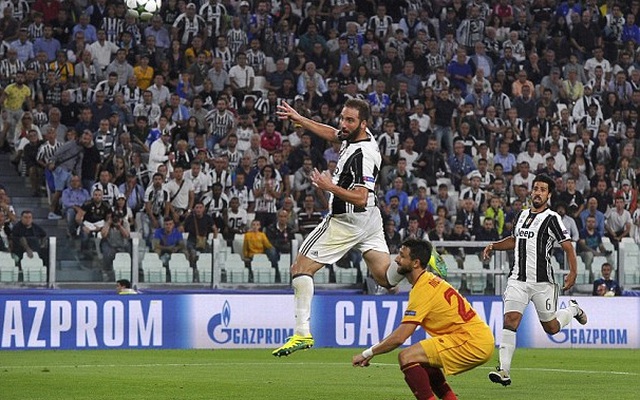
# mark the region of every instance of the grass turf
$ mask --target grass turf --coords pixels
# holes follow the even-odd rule
[[[350,360],[356,349],[315,349],[297,353],[287,358],[277,359],[266,350],[132,350],[82,351],[21,351],[0,353],[0,398],[4,400],[24,399],[88,399],[92,400],[122,398],[129,400],[140,399],[280,399],[363,399],[413,399],[396,364],[396,352],[374,358],[374,365],[365,369],[351,367]],[[542,396],[560,400],[613,398],[618,399],[636,399],[640,388],[640,350],[634,350],[518,349],[514,358],[511,386],[504,388],[487,380],[487,373],[496,365],[493,361],[477,369],[447,379],[460,399],[530,399]]]

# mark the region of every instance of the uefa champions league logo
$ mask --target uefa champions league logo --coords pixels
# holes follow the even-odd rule
[[[231,308],[228,301],[225,301],[221,313],[215,314],[210,320],[208,324],[207,331],[209,336],[215,343],[222,344],[229,342],[232,336],[232,330],[228,328],[231,318]]]

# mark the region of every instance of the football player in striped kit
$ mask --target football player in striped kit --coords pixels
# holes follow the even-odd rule
[[[368,128],[371,110],[367,101],[349,98],[341,111],[339,129],[303,117],[286,102],[282,102],[277,113],[281,119],[286,119],[330,142],[338,141],[342,143],[337,167],[333,176],[327,171],[321,173],[316,168],[311,174],[311,182],[317,187],[330,193],[331,212],[305,239],[291,268],[292,284],[294,290],[296,327],[293,336],[281,347],[271,352],[275,356],[286,356],[296,351],[312,347],[314,343],[310,330],[311,304],[314,292],[313,275],[325,265],[336,262],[352,249],[360,250],[367,265],[378,284],[391,289],[405,277],[394,267],[390,268],[390,256],[384,236],[382,219],[374,189],[380,171],[382,159],[377,142]]]
[[[516,332],[522,319],[523,314],[529,302],[533,303],[544,331],[551,335],[556,334],[574,318],[582,325],[587,324],[587,316],[574,299],[570,301],[569,307],[557,310],[558,286],[555,281],[552,267],[550,263],[554,244],[558,243],[567,255],[569,266],[569,271],[564,280],[563,290],[569,290],[575,283],[577,272],[576,254],[571,242],[571,237],[560,216],[547,206],[555,187],[555,182],[547,176],[540,174],[534,180],[531,195],[532,207],[521,211],[515,220],[513,234],[500,241],[489,244],[484,250],[483,258],[488,260],[493,250],[514,250],[514,263],[509,274],[504,295],[504,319],[501,344],[499,350],[500,364],[495,371],[489,372],[489,377],[492,382],[506,386],[511,384],[510,372],[512,359],[516,345]]]

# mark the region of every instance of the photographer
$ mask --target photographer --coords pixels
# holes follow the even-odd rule
[[[101,252],[103,256],[103,268],[102,273],[104,282],[114,281],[113,270],[113,261],[117,252],[125,252],[130,253],[130,230],[126,227],[121,215],[114,213],[109,216],[101,230],[102,238],[100,245]]]

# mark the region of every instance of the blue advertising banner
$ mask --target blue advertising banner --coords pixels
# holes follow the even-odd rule
[[[0,295],[0,312],[2,328],[0,332],[0,349],[68,349],[149,348],[175,348],[184,347],[188,344],[182,339],[181,329],[185,324],[180,317],[180,296],[152,296],[71,295],[67,296],[23,295],[6,297]]]
[[[0,294],[0,350],[43,349],[244,348],[274,348],[284,343],[294,330],[294,303],[292,294],[256,294],[150,293],[122,296],[69,291],[25,292]],[[589,322],[584,327],[574,321],[555,336],[544,334],[532,305],[527,309],[517,333],[518,347],[552,348],[559,347],[604,348],[640,348],[640,299],[636,297],[610,298],[587,298],[579,298],[580,305],[589,314]],[[400,324],[407,300],[406,295],[382,296],[334,295],[325,293],[314,296],[311,326],[317,347],[367,347],[380,341]],[[470,297],[469,301],[480,317],[490,326],[499,346],[502,330],[502,302],[500,297]],[[425,338],[427,333],[420,329],[404,344],[409,345]],[[565,307],[570,298],[561,296],[558,306]],[[625,310],[616,314],[610,310]]]

